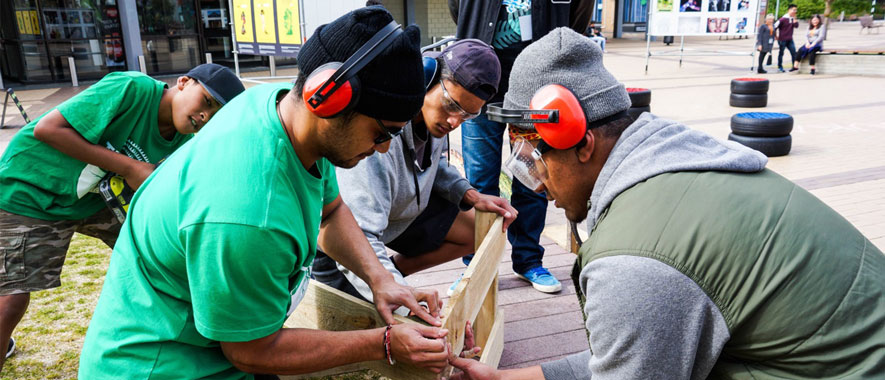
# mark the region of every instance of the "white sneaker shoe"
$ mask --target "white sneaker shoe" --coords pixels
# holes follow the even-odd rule
[[[10,338],[6,355],[5,356],[7,359],[14,354],[16,346],[15,341],[13,338]]]

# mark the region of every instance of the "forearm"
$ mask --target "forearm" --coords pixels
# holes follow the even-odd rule
[[[91,143],[69,125],[58,111],[54,110],[40,121],[35,128],[34,133],[35,138],[63,153],[80,161],[94,165],[108,171],[123,174],[128,173],[136,161],[128,156],[112,151],[104,147]]]
[[[535,366],[517,369],[506,370],[500,371],[501,379],[504,380],[536,380],[545,379],[542,369],[540,365],[535,365]]]
[[[367,239],[355,220],[349,208],[339,199],[335,201],[339,203],[323,220],[319,237],[319,244],[327,255],[337,262],[350,270],[373,288],[378,281],[389,280],[393,279],[392,275],[382,266]]]
[[[249,341],[248,346],[232,347],[241,344],[221,343],[226,357],[239,369],[248,373],[257,373],[287,375],[309,373],[359,362],[385,359],[385,351],[383,345],[384,328],[339,332],[307,329],[283,329],[269,337],[257,340],[254,346]]]

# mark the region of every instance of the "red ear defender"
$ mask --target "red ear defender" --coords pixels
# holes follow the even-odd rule
[[[308,77],[302,90],[302,98],[308,110],[318,117],[325,118],[333,118],[356,105],[359,99],[360,85],[357,75],[358,72],[390,46],[403,31],[396,21],[392,20],[383,28],[377,32],[348,58],[344,63],[336,62],[330,62],[322,65],[313,70]]]
[[[314,70],[307,79],[302,91],[302,99],[307,109],[319,117],[324,118],[330,118],[335,116],[348,108],[357,102],[354,95],[358,93],[354,85],[357,78],[353,77],[346,81],[336,90],[330,94],[336,83],[330,79],[336,72],[342,63],[332,62],[323,65]],[[321,90],[319,94],[316,93]]]
[[[574,147],[585,135],[587,128],[585,113],[577,97],[566,87],[554,83],[543,87],[534,94],[529,106],[530,110],[559,110],[559,117],[557,122],[541,123],[535,123],[534,126],[541,138],[550,146],[556,149],[568,149]]]

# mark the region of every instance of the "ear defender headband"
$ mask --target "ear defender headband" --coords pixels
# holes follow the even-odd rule
[[[392,21],[376,33],[343,63],[337,62],[330,62],[317,67],[308,77],[302,91],[302,98],[307,109],[317,116],[323,118],[333,118],[350,109],[358,102],[360,94],[359,78],[355,75],[370,62],[378,56],[403,32],[401,26],[396,21]]]
[[[515,110],[503,108],[503,103],[497,103],[488,105],[487,115],[489,120],[505,123],[530,124],[536,129],[542,140],[538,147],[539,151],[543,153],[552,149],[563,150],[573,148],[582,142],[587,130],[604,125],[611,121],[623,117],[627,112],[620,112],[616,114],[587,124],[584,109],[575,94],[567,88],[558,84],[549,84],[536,91],[531,100],[527,110]]]
[[[430,57],[422,57],[424,79],[424,83],[425,91],[429,90],[429,89],[439,81],[441,74],[440,66],[436,58]]]

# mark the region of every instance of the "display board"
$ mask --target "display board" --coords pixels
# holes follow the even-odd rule
[[[301,27],[301,9],[298,0],[232,0],[234,31],[238,54],[266,55],[271,56],[296,56],[303,41]]]
[[[651,0],[648,34],[655,36],[743,35],[750,35],[755,34],[758,0]]]

